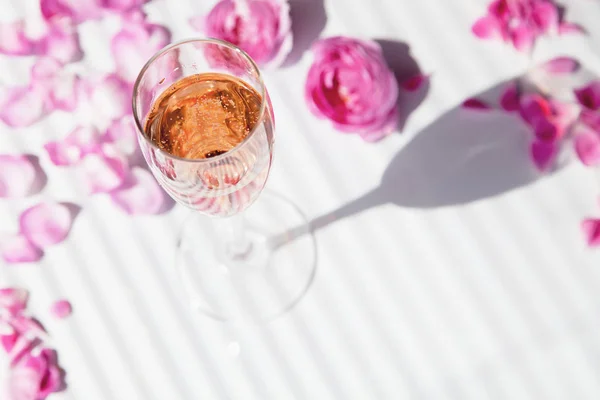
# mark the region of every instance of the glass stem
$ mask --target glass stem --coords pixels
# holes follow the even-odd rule
[[[252,248],[252,244],[247,235],[245,227],[245,218],[242,212],[242,214],[235,215],[224,220],[226,227],[226,251],[228,256],[235,260],[240,260],[246,258]]]

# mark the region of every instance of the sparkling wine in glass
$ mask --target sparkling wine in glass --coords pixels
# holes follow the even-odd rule
[[[266,192],[261,195],[271,168],[274,138],[274,118],[272,106],[258,68],[245,52],[230,44],[214,39],[199,39],[176,43],[162,50],[149,60],[140,73],[134,87],[133,106],[142,153],[155,177],[167,193],[177,202],[193,210],[180,232],[175,265],[193,307],[219,319],[247,318],[265,320],[275,317],[293,305],[304,293],[312,279],[316,258],[314,238],[309,234],[272,246],[272,238],[294,226],[308,226],[306,219],[294,204],[277,194]]]

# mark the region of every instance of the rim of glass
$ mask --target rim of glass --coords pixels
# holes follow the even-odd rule
[[[261,123],[257,123],[243,140],[230,150],[220,155],[208,158],[196,159],[179,157],[163,150],[151,141],[146,135],[137,112],[136,107],[138,97],[138,88],[149,67],[161,56],[177,47],[190,43],[197,43],[214,44],[228,48],[240,54],[251,66],[255,70],[260,87],[261,103],[258,122],[263,120],[266,109],[266,90],[262,76],[259,68],[252,58],[242,49],[228,42],[214,38],[193,38],[175,42],[168,45],[153,55],[145,64],[139,72],[133,87],[132,102],[132,109],[134,118],[138,132],[149,145],[165,155],[176,160],[192,163],[211,163],[227,157],[236,152],[253,136],[260,124]]]

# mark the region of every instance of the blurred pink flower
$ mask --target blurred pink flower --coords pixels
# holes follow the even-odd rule
[[[36,172],[34,166],[27,157],[20,155],[12,155],[0,154],[0,198],[17,198],[29,195],[36,179]]]
[[[133,83],[144,64],[157,52],[168,44],[171,38],[170,32],[163,26],[147,22],[144,14],[139,12],[134,12],[123,15],[123,25],[121,29],[111,40],[111,49],[116,65],[116,74],[127,83]]]
[[[280,65],[285,59],[291,50],[292,46],[292,35],[289,5],[287,0],[220,0],[206,17],[200,16],[190,19],[190,24],[196,29],[204,32],[207,36],[227,41],[241,48],[248,53],[257,64],[268,67],[275,67]]]
[[[43,400],[53,393],[64,390],[63,373],[57,363],[56,351],[44,347],[37,356],[30,352],[25,354],[12,365],[9,373],[8,396],[6,400]]]
[[[397,103],[399,90],[395,76],[386,63],[379,45],[375,42],[342,37],[333,37],[317,41],[313,46],[314,60],[308,74],[305,90],[306,100],[311,111],[316,115],[331,120],[335,128],[341,131],[358,133],[365,141],[377,141],[397,129],[399,117]]]
[[[490,105],[489,105],[485,102],[479,99],[473,98],[469,98],[462,103],[462,107],[467,109],[478,110],[487,110],[491,109]]]
[[[478,37],[484,39],[500,39],[506,42],[510,42],[518,51],[530,51],[538,37],[551,32],[566,33],[575,29],[568,29],[577,25],[562,22],[562,14],[558,7],[553,0],[495,0],[489,5],[487,14],[476,21],[472,27],[472,32]]]
[[[64,20],[49,22],[41,22],[43,28],[35,36],[31,36],[28,31],[25,21],[17,21],[0,24],[0,53],[16,56],[26,56],[30,55],[45,56],[52,58],[63,64],[79,60],[82,54],[79,42],[79,37],[75,27],[68,20]]]

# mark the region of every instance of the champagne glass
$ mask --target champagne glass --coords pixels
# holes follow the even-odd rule
[[[316,250],[313,236],[309,232],[307,219],[294,204],[282,196],[263,190],[271,168],[275,129],[273,109],[258,67],[246,53],[232,44],[214,39],[194,39],[173,44],[160,51],[145,64],[135,83],[133,93],[133,110],[138,132],[138,140],[145,160],[160,185],[176,202],[193,210],[182,226],[178,239],[175,264],[190,303],[194,309],[221,320],[242,319],[269,320],[286,311],[302,297],[313,279],[316,262]],[[306,235],[281,241],[280,233],[297,226],[307,226]],[[270,239],[278,235],[277,245]]]

